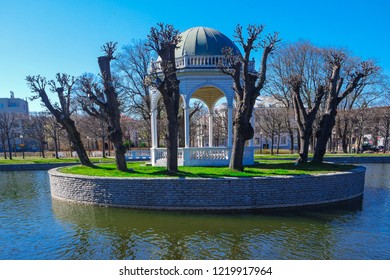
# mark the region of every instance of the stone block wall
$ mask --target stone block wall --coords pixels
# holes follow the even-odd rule
[[[52,197],[69,201],[96,205],[148,209],[213,210],[235,210],[295,207],[339,202],[362,196],[364,188],[365,167],[358,167],[349,172],[318,175],[285,176],[246,178],[142,178],[107,178],[65,174],[58,172],[57,168],[49,171]]]

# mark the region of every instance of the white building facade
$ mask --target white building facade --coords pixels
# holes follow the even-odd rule
[[[10,94],[10,98],[0,98],[0,113],[15,113],[27,115],[29,114],[28,102],[25,100],[19,98],[15,98],[14,94],[11,90]]]

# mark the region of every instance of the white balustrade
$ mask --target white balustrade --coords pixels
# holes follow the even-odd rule
[[[184,55],[186,56],[176,58],[175,64],[177,69],[190,68],[218,68],[219,65],[224,65],[227,63],[227,59],[224,55],[214,56],[194,56]],[[161,71],[161,61],[153,61],[152,64],[152,71]],[[248,68],[249,72],[256,72],[255,67],[255,61],[253,60],[249,62]]]
[[[231,148],[223,147],[206,147],[204,148],[193,147],[189,148],[178,148],[178,164],[188,166],[226,166],[229,164],[231,152]],[[155,155],[153,165],[160,166],[165,166],[167,158],[167,153],[165,148],[152,149]],[[253,156],[253,148],[246,147],[244,153],[244,164],[248,165],[253,164],[254,157]]]
[[[150,150],[131,150],[126,153],[125,156],[127,160],[133,160],[146,159],[150,159]]]

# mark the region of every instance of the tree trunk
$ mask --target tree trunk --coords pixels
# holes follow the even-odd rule
[[[232,150],[231,157],[229,165],[229,168],[235,170],[242,171],[244,170],[243,159],[245,146],[246,140],[240,135],[235,133],[234,131],[234,135],[238,135],[234,137]]]
[[[103,80],[104,86],[104,91],[107,101],[104,107],[106,113],[108,117],[108,137],[114,145],[116,166],[118,170],[123,171],[128,171],[125,157],[126,149],[123,143],[123,135],[122,130],[120,124],[120,111],[117,93],[113,85],[111,74],[110,62],[112,57],[108,56],[104,56],[98,57],[98,63]]]
[[[245,146],[247,140],[252,139],[254,134],[254,130],[251,124],[251,118],[253,110],[253,106],[250,105],[246,106],[241,105],[236,112],[235,116],[234,125],[234,135],[233,140],[232,154],[231,159],[229,164],[229,168],[235,170],[239,171],[243,171],[244,167],[243,163]]]
[[[348,153],[348,135],[350,128],[349,130],[348,120],[345,120],[344,122],[344,126],[342,130],[341,131],[341,126],[340,128],[342,144],[343,153]]]
[[[174,112],[170,110],[172,112],[167,112],[168,118],[168,129],[166,137],[167,155],[167,168],[168,172],[173,174],[177,172],[178,170],[178,135],[179,129],[177,119],[175,116]]]
[[[352,132],[351,132],[348,138],[348,153],[351,154],[352,152]]]
[[[386,153],[388,149],[389,144],[390,128],[390,119],[386,119],[385,128],[385,133],[384,146],[383,153]]]
[[[297,160],[298,163],[307,163],[308,161],[308,153],[310,142],[310,136],[304,135],[302,136],[304,137],[299,137],[300,141],[300,144],[299,157]]]
[[[12,154],[12,148],[10,136],[9,136],[7,132],[6,135],[8,145],[9,155],[9,159],[11,160],[13,159]]]
[[[6,145],[5,141],[2,140],[2,144],[3,148],[4,159],[7,159]]]
[[[342,134],[342,139],[341,137],[342,143],[342,147],[343,153],[346,153],[344,154],[348,153],[348,141],[347,136],[346,134]]]
[[[115,155],[115,160],[117,169],[121,171],[128,171],[127,166],[125,155],[126,151],[125,145],[124,147],[123,143],[122,132],[117,130],[111,130],[109,127],[109,137],[112,143],[113,143]]]
[[[55,158],[58,159],[59,159],[58,152],[58,142],[56,137],[54,138],[55,150]]]
[[[102,139],[102,158],[106,158],[106,152],[105,141],[105,137],[102,137],[101,141]]]
[[[178,117],[180,96],[179,87],[179,81],[176,76],[176,70],[172,72],[172,69],[164,69],[165,73],[164,74],[166,78],[164,83],[162,83],[158,89],[162,95],[168,122],[167,127],[166,141],[167,151],[167,171],[172,174],[177,173],[178,169],[178,145],[179,123]]]
[[[292,131],[289,132],[290,140],[290,154],[293,154],[294,152],[294,135]]]
[[[322,163],[323,161],[324,156],[326,152],[326,146],[329,139],[331,135],[333,128],[335,124],[336,111],[335,109],[331,109],[328,113],[324,114],[320,122],[320,126],[319,129],[316,134],[317,141],[315,149],[315,151],[312,162]]]
[[[39,150],[42,157],[43,158],[45,158],[44,147],[44,141],[40,141],[39,146]]]
[[[297,136],[298,134],[297,141],[297,148],[298,154],[301,149],[301,143],[299,135],[299,131],[297,128]]]
[[[94,166],[91,162],[86,152],[83,144],[81,140],[80,134],[76,128],[74,121],[68,118],[66,119],[61,119],[60,122],[68,133],[68,136],[71,143],[71,149],[72,151],[72,147],[77,153],[81,164],[87,166],[92,167]]]

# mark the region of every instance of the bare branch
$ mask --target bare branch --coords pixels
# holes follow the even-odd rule
[[[109,60],[113,60],[117,58],[114,55],[117,46],[117,42],[113,42],[112,41],[105,43],[101,48],[101,49],[109,59]]]

